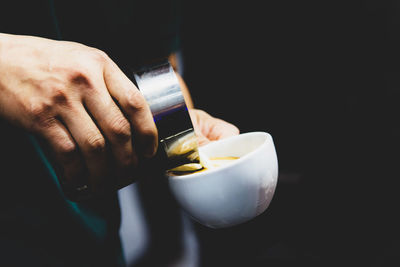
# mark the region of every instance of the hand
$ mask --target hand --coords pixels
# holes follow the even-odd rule
[[[232,124],[220,119],[213,117],[204,111],[196,109],[189,109],[189,113],[191,117],[198,140],[200,146],[210,142],[231,136],[239,134],[239,129]]]
[[[143,156],[152,157],[157,149],[157,131],[149,108],[142,95],[134,85],[104,52],[78,43],[52,40],[37,37],[0,34],[0,117],[9,121],[42,138],[49,146],[61,170],[62,179],[70,184],[81,184],[83,179],[88,179],[88,185],[92,193],[102,193],[117,184],[127,184],[133,181],[134,170],[137,166],[139,157]]]

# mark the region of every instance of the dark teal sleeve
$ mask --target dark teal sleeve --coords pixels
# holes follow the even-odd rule
[[[106,263],[110,266],[123,266],[119,234],[120,212],[116,195],[90,203],[78,204],[68,201],[63,195],[60,189],[53,169],[37,142],[32,136],[28,135],[21,130],[1,121],[0,126],[0,153],[1,159],[0,166],[2,171],[0,182],[0,266],[102,266]]]

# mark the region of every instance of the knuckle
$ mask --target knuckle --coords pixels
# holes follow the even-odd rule
[[[111,126],[111,131],[112,137],[113,137],[117,140],[123,142],[130,140],[131,136],[131,128],[129,123],[127,119],[121,115],[115,117],[111,123],[110,128]]]
[[[94,60],[98,63],[105,63],[109,58],[107,54],[102,50],[95,48],[93,48],[91,52],[91,54]]]
[[[44,102],[40,102],[32,101],[25,107],[31,119],[31,121],[33,128],[37,130],[42,129],[47,129],[53,125],[56,121],[56,119],[52,116],[51,111],[52,110],[51,105],[48,104]]]
[[[55,105],[64,105],[62,106],[68,105],[69,101],[67,91],[60,87],[53,87],[49,90],[51,90],[50,96],[52,101]]]
[[[158,134],[156,128],[151,125],[143,125],[140,130],[140,133],[142,137],[146,140],[148,140],[153,142],[158,139]]]
[[[28,110],[28,111],[34,119],[41,119],[44,117],[46,117],[49,112],[50,108],[50,105],[49,105],[44,102],[32,101],[27,108]]]
[[[67,160],[72,158],[72,157],[76,155],[77,151],[77,149],[76,145],[72,142],[68,140],[63,140],[58,143],[59,148],[59,152],[63,160]]]
[[[105,140],[101,134],[92,134],[87,137],[85,145],[90,153],[100,153],[105,151],[106,144]]]
[[[141,110],[143,110],[147,107],[147,103],[140,91],[136,90],[130,90],[126,99],[126,104],[129,111],[133,112]]]
[[[91,84],[87,71],[82,68],[76,68],[78,69],[71,70],[69,75],[69,79],[72,85],[77,86],[82,88],[83,87],[90,88],[92,87]]]
[[[75,154],[76,150],[76,146],[71,142],[62,142],[60,145],[60,151],[62,154],[67,156]]]

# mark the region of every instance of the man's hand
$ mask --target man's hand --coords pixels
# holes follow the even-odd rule
[[[204,111],[196,109],[189,109],[189,111],[198,140],[200,146],[205,144],[211,141],[219,140],[220,139],[239,134],[239,129],[232,124],[220,119],[213,117]]]
[[[132,182],[133,174],[138,162],[138,157],[144,156],[151,157],[157,149],[157,131],[149,108],[143,96],[133,84],[104,52],[78,43],[52,40],[35,37],[0,34],[0,117],[11,122],[44,139],[54,153],[55,158],[61,167],[63,179],[68,182],[77,183],[84,177],[88,177],[89,187],[93,193],[102,193],[109,187]],[[110,181],[110,175],[116,181]]]

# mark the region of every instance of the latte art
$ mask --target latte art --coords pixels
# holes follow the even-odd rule
[[[237,157],[214,157],[208,158],[203,155],[201,155],[200,160],[200,164],[196,163],[191,163],[182,165],[169,170],[168,173],[170,175],[187,175],[195,173],[207,171],[207,170],[220,167],[228,164],[237,159],[239,158]]]

